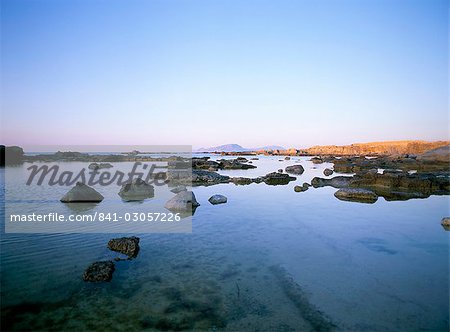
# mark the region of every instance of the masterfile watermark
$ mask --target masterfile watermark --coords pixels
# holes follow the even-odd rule
[[[130,172],[126,173],[119,170],[112,172],[107,169],[99,171],[99,169],[87,170],[83,167],[79,172],[67,171],[61,171],[59,165],[33,165],[28,167],[29,175],[25,185],[29,186],[33,184],[39,185],[46,184],[50,186],[72,186],[79,182],[92,186],[96,185],[107,186],[114,184],[121,186],[138,178],[149,184],[153,184],[157,186],[163,186],[167,181],[165,172],[155,172],[156,166],[140,162],[135,162]]]

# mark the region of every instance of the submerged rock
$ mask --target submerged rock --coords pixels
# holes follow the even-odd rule
[[[334,173],[333,170],[332,170],[328,168],[326,168],[323,172],[323,173],[325,176],[329,176],[333,174]]]
[[[227,197],[219,194],[214,194],[216,195],[211,196],[208,201],[212,204],[214,205],[218,204],[222,204],[227,202]]]
[[[447,231],[450,231],[450,217],[445,217],[441,220],[441,224],[443,228]]]
[[[304,170],[305,169],[301,166],[303,165],[293,165],[291,166],[287,166],[285,169],[286,172],[289,173],[299,175],[303,174]]]
[[[189,212],[194,210],[200,205],[197,201],[193,192],[191,191],[184,191],[179,193],[172,198],[168,201],[166,202],[165,207],[167,209],[171,211],[180,212]]]
[[[87,203],[89,202],[94,203],[100,202],[105,198],[101,194],[94,189],[88,186],[81,182],[77,182],[75,186],[66,193],[60,200],[61,202],[68,203],[76,203],[80,202]]]
[[[373,191],[364,189],[354,188],[341,188],[333,195],[337,198],[341,200],[347,201],[351,201],[367,203],[374,203],[377,201],[378,197]]]
[[[130,258],[132,258],[136,257],[139,251],[139,243],[140,239],[138,237],[132,236],[133,237],[129,237],[115,238],[108,241],[107,247],[111,250],[122,253],[122,254],[126,255]]]
[[[90,265],[85,271],[83,275],[83,280],[87,282],[92,282],[111,281],[113,273],[115,269],[114,263],[111,261],[98,261],[100,262],[95,262]]]
[[[121,198],[126,201],[140,201],[154,196],[154,188],[152,185],[148,184],[143,180],[138,178],[124,184],[118,193]]]

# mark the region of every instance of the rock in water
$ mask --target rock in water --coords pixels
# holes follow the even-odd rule
[[[233,177],[235,178],[231,178],[231,182],[232,182],[236,185],[247,185],[252,183],[254,181],[250,178],[240,177]]]
[[[200,205],[197,201],[193,192],[191,191],[184,191],[179,193],[168,201],[166,202],[165,207],[167,209],[171,211],[186,212],[193,211],[197,207]]]
[[[60,201],[67,203],[76,203],[81,202],[85,203],[88,202],[95,203],[100,202],[105,198],[101,194],[94,189],[88,186],[81,182],[77,182],[75,186],[62,197]]]
[[[341,200],[348,201],[352,201],[366,203],[374,203],[377,201],[378,197],[374,192],[369,190],[356,188],[341,188],[333,195],[337,198]]]
[[[123,200],[130,201],[140,201],[154,196],[154,188],[152,185],[148,184],[143,180],[138,178],[124,184],[118,194]]]
[[[295,192],[302,192],[308,190],[308,188],[311,186],[307,183],[303,183],[303,185],[301,186],[295,186],[294,189]]]
[[[188,179],[194,184],[199,185],[209,185],[221,183],[226,183],[230,181],[230,177],[228,176],[224,176],[217,173],[208,171],[200,170],[192,170],[192,177]]]
[[[170,191],[176,194],[187,190],[186,186],[182,185],[180,185],[170,190]]]
[[[441,220],[441,224],[446,231],[450,231],[450,217],[445,217]]]
[[[137,237],[133,236],[132,237],[128,237],[116,238],[109,240],[108,244],[107,245],[109,249],[126,255],[130,258],[132,258],[136,257],[139,251],[139,240],[141,240]]]
[[[115,269],[114,263],[111,261],[98,261],[100,262],[95,262],[90,265],[85,271],[83,275],[83,280],[89,282],[93,282],[108,281],[108,282],[112,279],[112,275]]]
[[[263,177],[262,178],[262,179],[266,184],[271,185],[285,185],[289,183],[290,181],[294,181],[297,179],[294,177],[292,177],[287,174],[274,172],[268,174]]]
[[[326,168],[323,172],[323,173],[325,176],[329,176],[333,174],[333,170],[332,170],[328,168]]]
[[[218,204],[222,204],[227,202],[227,197],[224,196],[219,194],[215,194],[217,195],[214,195],[209,198],[209,202],[214,205]]]
[[[304,170],[305,169],[301,166],[303,165],[293,165],[285,168],[285,171],[288,173],[299,175],[303,174]]]

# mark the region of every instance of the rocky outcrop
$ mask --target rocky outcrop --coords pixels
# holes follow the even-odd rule
[[[98,261],[100,262],[95,262],[90,265],[85,271],[83,275],[83,280],[87,282],[96,282],[107,281],[107,282],[111,281],[113,273],[115,269],[114,263],[111,261]]]
[[[388,141],[384,142],[359,143],[343,146],[337,146],[333,145],[327,146],[315,146],[305,150],[306,153],[312,155],[388,155],[411,154],[420,154],[430,150],[449,145],[448,141],[427,142],[425,141]]]
[[[23,163],[24,159],[24,152],[22,148],[17,146],[8,146],[0,145],[0,167],[2,167],[6,165],[17,165]]]
[[[139,251],[139,243],[140,239],[138,237],[132,236],[133,237],[129,237],[115,238],[108,241],[107,247],[111,250],[122,253],[122,254],[126,255],[130,258],[132,258],[136,257]]]
[[[298,165],[294,165],[288,166],[285,168],[285,170],[287,173],[299,175],[303,174],[304,170],[305,169],[301,166],[303,165],[296,164]]]
[[[218,204],[222,204],[227,202],[227,197],[219,194],[214,194],[216,195],[211,196],[208,201],[212,204],[214,205]]]
[[[167,209],[174,212],[190,212],[195,210],[200,204],[198,203],[194,194],[192,191],[182,191],[166,202],[165,207]]]
[[[354,188],[341,188],[333,195],[337,198],[341,200],[348,201],[360,202],[365,203],[374,203],[377,201],[378,197],[373,191],[364,189]]]
[[[118,194],[123,200],[128,201],[141,201],[147,198],[150,198],[154,196],[154,188],[152,185],[148,184],[143,180],[138,178],[124,184],[121,188]]]
[[[323,172],[323,173],[325,176],[329,176],[333,174],[334,173],[333,170],[332,170],[328,168],[326,168]]]
[[[337,188],[358,188],[372,190],[376,194],[383,197],[387,200],[406,200],[412,198],[425,198],[431,195],[446,195],[450,194],[450,178],[446,175],[442,176],[426,173],[409,174],[405,172],[393,171],[387,171],[381,174],[376,172],[370,171],[371,172],[362,173],[349,177],[338,176],[330,179],[314,178],[311,183],[314,187],[331,186]]]
[[[340,159],[330,159],[329,161],[334,163],[334,171],[340,173],[357,173],[380,169],[397,169],[407,171],[414,170],[420,172],[449,172],[450,168],[450,162],[425,160],[415,156],[416,155],[400,155],[398,156],[378,157],[369,159],[365,157],[343,157]]]
[[[88,186],[81,182],[77,182],[76,185],[61,198],[60,201],[66,203],[96,203],[100,202],[105,198],[101,194],[91,187]]]
[[[292,177],[287,174],[283,173],[274,172],[268,174],[263,177],[262,176],[262,181],[267,184],[270,185],[285,185],[289,183],[290,181],[294,181],[297,179],[294,177]]]

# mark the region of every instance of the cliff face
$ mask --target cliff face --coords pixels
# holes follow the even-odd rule
[[[343,146],[315,146],[305,150],[306,153],[312,155],[368,155],[375,154],[382,155],[409,154],[421,154],[427,151],[449,145],[450,141],[438,141],[434,142],[418,141],[389,141],[385,142],[360,143]]]

